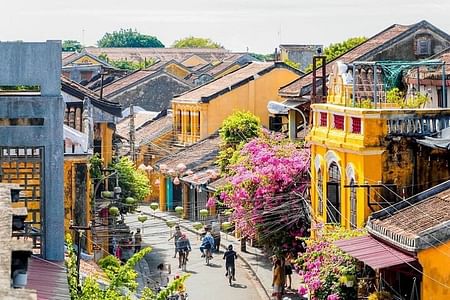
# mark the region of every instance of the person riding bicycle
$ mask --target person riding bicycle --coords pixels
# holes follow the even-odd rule
[[[212,258],[211,251],[212,253],[212,249],[214,249],[214,239],[211,234],[209,230],[206,227],[206,233],[202,240],[202,243],[200,247],[200,252],[201,250],[202,256],[200,257],[205,257],[204,251],[205,249],[209,250],[210,256],[210,258]]]
[[[232,276],[232,280],[235,281],[236,281],[235,276],[235,259],[237,259],[237,253],[233,250],[233,246],[230,244],[228,247],[227,251],[224,254],[223,259],[225,259],[225,264],[226,272],[225,276],[228,276],[228,270],[231,266]]]
[[[181,268],[182,262],[182,256],[181,254],[183,251],[186,259],[186,261],[188,261],[188,257],[190,250],[191,252],[191,247],[190,242],[186,235],[186,234],[183,233],[177,241],[176,244],[176,248],[179,255],[179,268]]]

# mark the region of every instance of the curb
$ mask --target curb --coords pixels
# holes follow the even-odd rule
[[[266,289],[262,283],[261,279],[259,278],[258,274],[244,256],[238,254],[238,256],[241,260],[251,271],[255,276],[257,282],[259,286],[259,289],[257,286],[257,291],[260,296],[266,296],[268,300],[269,299],[272,299],[270,295],[270,292]],[[200,236],[200,233],[196,230],[193,229],[186,226],[186,224],[182,224],[182,221],[187,221],[184,219],[177,218],[181,221],[177,224],[184,229],[199,236]],[[162,216],[141,211],[141,213],[150,216],[157,218],[164,221],[166,221],[169,219]],[[226,246],[223,242],[223,236],[225,235],[222,231],[221,234],[221,241],[220,245],[222,249],[227,249],[227,244]]]

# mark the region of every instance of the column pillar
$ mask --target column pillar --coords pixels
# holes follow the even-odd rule
[[[296,129],[296,111],[291,109],[291,110],[288,111],[289,127],[289,138],[291,141],[295,141],[296,137],[297,130]]]
[[[162,211],[166,211],[166,202],[167,204],[166,195],[166,180],[164,175],[160,173],[159,178],[160,183],[159,186],[159,209]]]

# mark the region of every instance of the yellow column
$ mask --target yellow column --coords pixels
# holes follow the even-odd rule
[[[208,136],[208,132],[207,115],[207,111],[206,109],[202,109],[200,112],[200,139],[206,138]]]
[[[182,200],[184,215],[184,219],[188,219],[189,201],[189,185],[187,184],[183,184],[182,196]]]
[[[164,175],[160,174],[159,179],[160,179],[159,190],[159,209],[162,211],[166,211],[166,184]]]
[[[187,112],[184,108],[182,111],[182,140],[183,142],[187,142],[187,129],[186,124],[187,124],[186,120],[186,116]]]

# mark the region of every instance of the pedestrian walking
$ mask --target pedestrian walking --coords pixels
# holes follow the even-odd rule
[[[174,246],[175,252],[173,258],[176,258],[177,252],[177,242],[180,237],[181,237],[182,233],[179,225],[176,225],[175,227],[175,231],[171,237],[167,240],[170,241],[172,239],[174,239]]]
[[[276,300],[281,300],[282,295],[282,291],[284,283],[284,272],[281,259],[277,258],[274,263],[273,270],[273,282],[272,280],[273,291],[272,296],[274,296]]]
[[[285,283],[287,288],[290,289],[292,288],[292,273],[293,268],[292,263],[293,258],[292,257],[292,253],[290,252],[289,251],[285,259],[284,271],[285,273]]]
[[[134,236],[134,241],[135,253],[139,252],[141,249],[142,237],[140,231],[142,231],[138,228]]]

